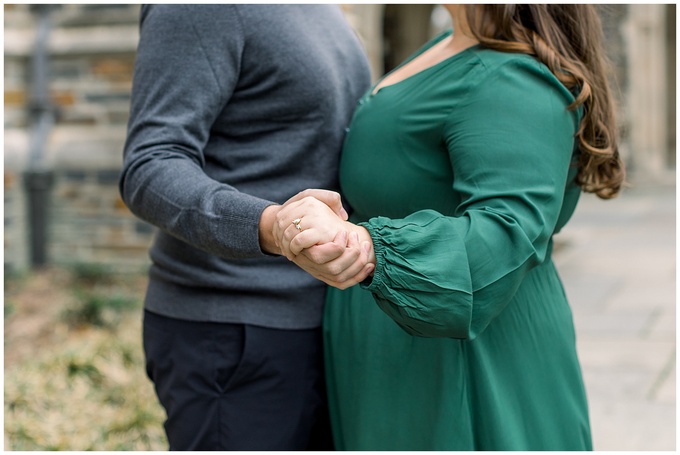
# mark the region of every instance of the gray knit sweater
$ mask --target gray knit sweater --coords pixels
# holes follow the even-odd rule
[[[338,189],[338,163],[342,142],[357,100],[369,86],[370,74],[363,48],[338,7],[330,5],[234,4],[230,5],[155,5],[142,7],[140,39],[134,75],[131,111],[119,191],[132,213],[160,228],[150,252],[152,263],[145,305],[148,310],[175,318],[204,321],[245,323],[281,329],[304,329],[320,326],[325,286],[282,257],[263,254],[258,243],[258,221],[264,208],[274,203],[281,203],[305,188]]]

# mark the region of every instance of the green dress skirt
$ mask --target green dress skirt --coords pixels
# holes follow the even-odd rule
[[[528,55],[502,53],[476,46],[376,93],[368,92],[359,102],[346,139],[341,166],[341,186],[353,210],[352,220],[369,229],[378,259],[373,279],[347,290],[329,289],[324,320],[324,335],[329,402],[337,450],[591,450],[587,403],[578,359],[571,310],[551,258],[552,236],[564,226],[578,202],[579,188],[574,184],[576,148],[574,137],[582,112],[566,110],[575,97],[540,63]],[[426,45],[422,51],[447,36],[447,32]]]

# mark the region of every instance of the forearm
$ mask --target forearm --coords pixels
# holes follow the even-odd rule
[[[216,255],[224,257],[240,258],[261,256],[258,227],[262,212],[271,202],[242,193],[231,187],[211,179],[193,162],[166,150],[158,150],[153,152],[145,152],[143,158],[128,160],[121,176],[121,194],[126,204],[135,215],[193,246]]]

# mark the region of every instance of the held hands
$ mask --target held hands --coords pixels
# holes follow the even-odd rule
[[[342,207],[339,194],[324,190],[305,190],[287,201],[278,211],[272,227],[273,240],[283,255],[316,278],[332,286],[342,289],[350,287],[366,279],[376,266],[371,237],[366,229],[348,222],[346,213]]]

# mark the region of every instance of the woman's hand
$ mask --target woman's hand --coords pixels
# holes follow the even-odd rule
[[[366,279],[374,270],[376,264],[368,262],[372,245],[368,242],[359,243],[359,238],[356,232],[347,233],[346,231],[340,231],[332,243],[316,245],[304,250],[294,258],[293,262],[316,278],[331,286],[341,289],[346,289]],[[338,250],[343,252],[337,257]]]
[[[346,215],[342,218],[338,214],[337,206],[333,211],[327,204],[313,197],[311,192],[320,190],[307,190],[303,196],[292,198],[284,204],[276,214],[276,220],[273,224],[272,235],[282,254],[312,275],[330,285],[343,289],[364,280],[373,271],[375,262],[371,238],[366,229],[345,221]],[[326,201],[331,200],[326,193],[322,193]]]

